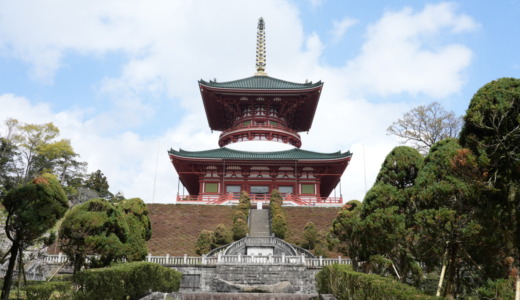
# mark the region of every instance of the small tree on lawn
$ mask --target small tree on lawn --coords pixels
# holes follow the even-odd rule
[[[67,197],[61,186],[54,176],[49,174],[45,174],[36,178],[31,182],[9,192],[3,200],[3,204],[7,213],[7,217],[5,229],[7,237],[12,243],[10,250],[9,249],[10,256],[8,268],[4,278],[4,282],[1,299],[8,299],[12,281],[12,277],[17,257],[25,247],[29,246],[42,235],[54,226],[59,219],[64,215],[68,207],[68,202]]]
[[[97,254],[101,255],[100,260],[95,262],[100,266],[105,266],[116,260],[125,257],[126,246],[124,245],[129,236],[129,228],[123,212],[112,204],[104,199],[92,199],[83,204],[76,206],[68,212],[60,228],[60,247],[74,265],[74,273],[78,272],[84,264],[87,255],[92,254]]]
[[[215,236],[213,231],[207,230],[202,230],[199,234],[196,245],[196,249],[195,249],[197,254],[202,255],[207,253],[212,250],[212,247],[215,243]]]

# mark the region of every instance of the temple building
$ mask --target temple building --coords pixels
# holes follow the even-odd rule
[[[265,47],[265,24],[262,18],[258,22],[256,58],[256,72],[253,76],[233,81],[223,82],[199,80],[199,87],[210,130],[221,132],[218,143],[220,148],[202,151],[170,150],[169,155],[182,184],[190,195],[178,195],[177,199],[178,203],[191,202],[213,204],[224,204],[236,202],[241,191],[245,191],[250,194],[252,202],[268,201],[272,190],[277,189],[281,192],[287,205],[342,205],[342,197],[330,197],[353,155],[349,152],[322,153],[300,149],[302,142],[300,133],[310,131],[323,86],[323,81],[314,82],[296,83],[269,77],[265,71],[266,62]],[[289,150],[267,152],[238,150],[230,148],[236,143],[246,143],[257,142],[286,144]]]

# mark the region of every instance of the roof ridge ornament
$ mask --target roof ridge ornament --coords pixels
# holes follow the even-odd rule
[[[258,76],[267,76],[267,73],[265,73],[266,64],[265,33],[265,23],[262,17],[258,20],[257,34],[256,57],[256,68],[257,72],[253,75]]]

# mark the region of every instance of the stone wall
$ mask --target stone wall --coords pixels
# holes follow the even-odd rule
[[[183,279],[180,292],[218,292],[217,287],[217,282],[219,279],[236,284],[261,286],[264,285],[273,285],[285,281],[289,281],[295,293],[300,294],[316,294],[316,289],[315,274],[320,270],[308,268],[302,265],[240,265],[195,266],[178,266],[172,267],[183,273]]]

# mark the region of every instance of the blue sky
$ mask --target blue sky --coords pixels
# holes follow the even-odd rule
[[[70,139],[74,148],[89,165],[89,171],[102,170],[107,176],[113,192],[122,191],[126,197],[140,197],[149,202],[173,202],[177,189],[177,178],[166,154],[167,149],[205,150],[217,147],[218,134],[209,131],[197,85],[199,79],[235,80],[253,75],[257,19],[265,18],[267,39],[267,72],[270,76],[296,82],[324,80],[325,84],[311,132],[302,136],[304,149],[326,152],[351,150],[355,154],[342,180],[342,191],[345,199],[362,199],[366,189],[371,186],[385,156],[400,141],[386,134],[386,127],[414,106],[438,101],[446,108],[462,115],[476,90],[489,81],[502,77],[520,77],[520,0],[481,1],[360,1],[320,0],[298,1],[182,1],[178,0],[84,1],[22,1],[0,1],[0,120],[16,118],[25,123],[54,122],[61,130],[61,137]]]

